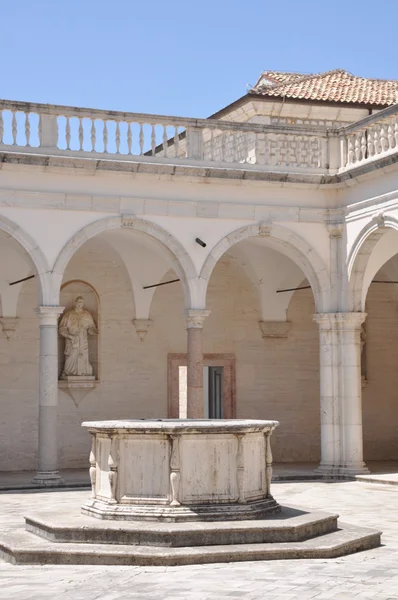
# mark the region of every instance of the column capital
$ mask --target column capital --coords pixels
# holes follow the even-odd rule
[[[318,323],[321,330],[360,330],[362,323],[365,321],[367,314],[362,312],[348,312],[342,313],[317,313],[313,315],[313,320]]]
[[[326,226],[328,230],[330,238],[337,239],[343,238],[342,237],[344,229],[344,223],[331,223],[331,222],[326,224]]]
[[[204,320],[210,315],[211,310],[199,309],[187,309],[185,312],[186,323],[187,329],[193,329],[191,328],[200,329],[203,327]]]
[[[66,307],[56,306],[38,306],[35,310],[36,314],[40,320],[40,324],[45,325],[56,325],[57,320],[64,311]]]

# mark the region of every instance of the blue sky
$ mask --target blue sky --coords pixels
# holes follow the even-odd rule
[[[233,0],[168,1],[104,0],[0,0],[0,40],[1,62],[0,98],[186,116],[205,117],[245,94],[246,84],[254,84],[261,71],[268,69],[287,71],[318,72],[336,68],[344,68],[360,76],[393,79],[398,79],[396,31],[398,19],[398,3],[393,0],[328,0],[287,0],[283,1]]]

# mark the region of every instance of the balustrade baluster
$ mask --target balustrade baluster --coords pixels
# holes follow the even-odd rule
[[[71,136],[71,130],[70,121],[70,117],[66,117],[66,140],[67,150],[70,150]]]
[[[103,152],[106,153],[107,153],[108,149],[108,136],[107,121],[105,120],[102,122],[104,123],[103,134],[103,142],[104,148]]]
[[[243,135],[243,161],[244,163],[248,163],[248,155],[249,149],[248,151],[249,146],[248,142],[248,138],[250,134],[248,132],[244,132]]]
[[[84,137],[83,122],[82,117],[79,117],[79,128],[78,133],[79,143],[79,147],[80,151],[83,151],[83,143]]]
[[[226,136],[224,131],[222,129],[221,131],[221,154],[220,161],[222,162],[226,162]]]
[[[29,147],[30,147],[30,125],[29,112],[25,113],[25,134],[26,146]]]
[[[91,151],[94,152],[96,151],[96,133],[95,120],[96,119],[92,118],[91,123],[91,143],[92,147]]]
[[[152,124],[151,137],[151,145],[152,155],[153,157],[156,153],[156,137],[155,124]]]
[[[17,128],[16,111],[12,111],[12,129],[13,145],[17,145]]]
[[[373,139],[374,147],[374,154],[377,155],[380,153],[380,143],[378,127],[376,126],[374,129]]]
[[[214,158],[214,129],[211,129],[210,132],[209,157],[209,159],[212,163],[215,159]]]
[[[260,145],[259,147],[260,134],[256,132],[254,134],[254,160],[251,162],[254,164],[259,164],[259,151]],[[266,145],[265,135],[264,137],[264,142]],[[265,159],[265,158],[266,154],[264,157],[264,161]],[[264,150],[265,152],[265,147]]]
[[[0,108],[0,144],[2,144],[3,143],[4,129],[3,112]]]
[[[364,131],[361,136],[361,159],[364,160],[366,159],[366,154],[367,144],[365,131]]]
[[[359,136],[355,136],[355,142],[354,146],[355,156],[355,162],[359,162],[361,158],[361,148],[360,143]]]
[[[232,137],[232,162],[238,162],[239,147],[238,140],[238,133],[235,131],[231,131],[230,134]]]
[[[388,145],[389,149],[390,149],[394,148],[395,144],[394,135],[394,131],[391,123],[388,126],[387,133],[388,141]]]
[[[382,126],[381,124],[380,135],[380,139],[381,151],[384,152],[388,150],[388,141],[384,124]]]
[[[348,136],[347,145],[347,163],[348,165],[353,164],[355,156],[353,136]]]
[[[174,143],[174,151],[175,151],[174,155],[177,159],[179,156],[179,139],[178,126],[175,126]]]
[[[141,122],[140,127],[139,138],[140,154],[141,155],[142,155],[144,150],[144,134],[143,125]]]
[[[118,120],[116,123],[116,132],[115,136],[116,150],[116,154],[120,154],[120,124]]]
[[[127,125],[127,140],[128,154],[131,155],[132,153],[132,128],[131,130],[132,125],[133,124],[129,123]]]
[[[165,124],[163,127],[163,148],[164,156],[167,157],[168,155],[168,143],[167,128]]]
[[[368,130],[367,139],[367,154],[368,158],[373,156],[374,154],[374,147],[372,131]]]

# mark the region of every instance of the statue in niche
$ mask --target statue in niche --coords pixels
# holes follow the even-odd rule
[[[65,379],[69,376],[82,376],[91,377],[93,374],[93,368],[89,360],[88,345],[88,334],[93,335],[98,334],[94,321],[90,312],[84,309],[84,300],[82,296],[78,296],[73,303],[73,308],[66,311],[62,317],[59,326],[59,334],[66,339],[65,348],[65,361],[61,379]]]

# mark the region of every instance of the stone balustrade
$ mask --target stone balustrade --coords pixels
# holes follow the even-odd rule
[[[169,164],[185,164],[199,166],[230,167],[284,173],[336,174],[361,165],[398,151],[398,106],[391,107],[347,127],[336,129],[326,129],[321,126],[243,123],[212,119],[197,119],[39,104],[0,100],[0,150],[11,152],[31,152],[38,154],[100,158]]]
[[[398,106],[392,106],[343,129],[339,131],[341,153],[340,162],[342,169],[356,167],[389,155],[398,152]]]

